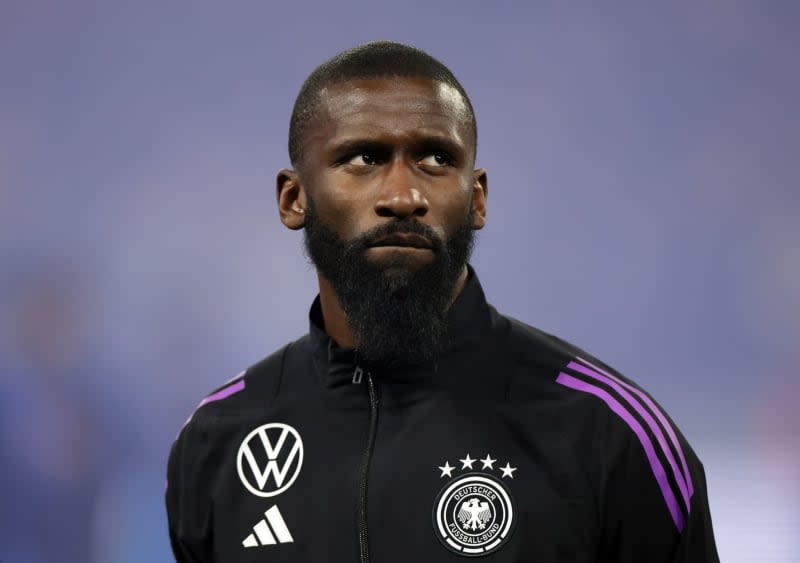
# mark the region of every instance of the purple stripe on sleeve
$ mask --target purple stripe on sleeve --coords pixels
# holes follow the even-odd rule
[[[244,389],[245,387],[245,379],[239,379],[238,381],[203,399],[197,407],[198,409],[206,404],[221,400],[230,396]]]
[[[689,499],[693,496],[694,491],[690,473],[688,467],[683,450],[673,428],[662,412],[650,397],[644,392],[632,385],[631,385],[605,370],[578,356],[578,360],[595,370],[597,372],[603,374],[617,382],[633,392],[642,399],[659,420],[669,436],[672,443],[678,455],[686,482],[688,491]]]
[[[612,396],[605,390],[565,373],[561,372],[555,381],[566,387],[594,395],[604,401],[613,412],[626,422],[636,435],[642,445],[652,470],[672,518],[679,532],[683,531],[685,524],[684,516],[680,509],[678,501],[669,483],[664,469],[656,453],[653,445],[648,435],[636,419]]]
[[[687,513],[690,511],[690,506],[688,490],[683,475],[678,467],[673,455],[660,428],[648,411],[643,408],[641,404],[618,383],[615,380],[594,371],[580,364],[571,361],[566,367],[582,374],[602,382],[608,385],[616,391],[643,419],[654,435],[671,468],[679,490],[682,496]]]
[[[232,383],[244,376],[246,374],[247,370],[245,369],[240,372],[235,376],[230,379],[223,384],[227,385]]]
[[[243,377],[247,371],[243,371],[229,382],[231,384],[216,392],[204,398],[190,415],[184,423],[182,428],[186,426],[192,419],[195,413],[202,407],[207,404],[224,399],[239,392],[245,388],[245,381]]]

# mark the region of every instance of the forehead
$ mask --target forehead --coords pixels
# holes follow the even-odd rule
[[[331,85],[320,91],[318,106],[318,127],[312,127],[308,140],[326,143],[344,136],[395,135],[403,136],[432,134],[449,136],[455,141],[466,145],[471,142],[471,118],[466,102],[458,90],[448,84],[422,77],[391,77],[354,79]]]

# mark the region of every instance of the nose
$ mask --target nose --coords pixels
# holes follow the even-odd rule
[[[375,203],[375,212],[382,217],[392,217],[401,219],[413,216],[423,217],[428,211],[428,202],[421,189],[420,180],[411,166],[404,162],[395,161],[386,167],[386,172],[383,176],[383,184],[380,189],[379,197]]]

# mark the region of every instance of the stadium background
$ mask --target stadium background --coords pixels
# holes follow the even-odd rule
[[[472,97],[480,125],[479,164],[489,170],[489,224],[479,237],[474,263],[492,301],[501,310],[577,343],[644,385],[670,411],[705,463],[720,554],[725,562],[800,561],[800,416],[796,407],[800,358],[800,95],[798,3],[789,1],[638,3],[481,2],[305,3],[170,1],[11,1],[0,3],[0,560],[6,563],[167,561],[169,557],[162,500],[165,457],[177,430],[205,393],[303,330],[316,279],[301,254],[301,236],[280,226],[274,204],[274,171],[287,163],[285,141],[290,107],[303,78],[326,57],[360,42],[384,37],[417,44],[450,65]]]

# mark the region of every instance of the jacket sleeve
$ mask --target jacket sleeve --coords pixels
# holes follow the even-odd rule
[[[192,478],[192,458],[197,454],[191,446],[189,428],[185,427],[171,448],[167,470],[167,482],[165,496],[170,542],[176,563],[212,563],[214,557],[211,553],[209,527],[203,523],[209,521],[203,518],[202,495]]]
[[[679,562],[708,562],[719,563],[719,559],[714,538],[706,485],[705,473],[702,464],[696,459],[696,465],[694,469],[695,481],[695,487],[691,505],[691,511],[686,528],[680,538],[672,561]]]
[[[648,452],[641,442],[633,437],[613,465],[607,479],[603,515],[602,560],[623,563],[720,563],[714,539],[703,466],[684,438],[676,431],[679,447],[670,449],[671,461],[657,445]]]

